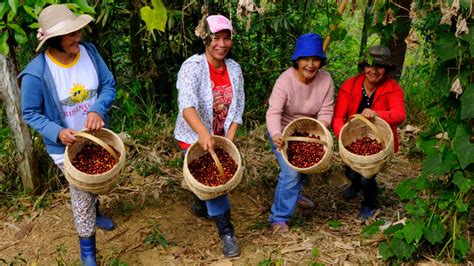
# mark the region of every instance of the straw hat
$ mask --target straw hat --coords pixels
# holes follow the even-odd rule
[[[37,37],[40,42],[36,50],[37,52],[41,47],[49,38],[64,35],[78,30],[82,28],[94,19],[89,15],[83,15],[77,16],[65,5],[54,4],[47,7],[40,13],[38,21],[39,21],[40,27],[38,31]]]

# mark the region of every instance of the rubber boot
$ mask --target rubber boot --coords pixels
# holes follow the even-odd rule
[[[349,200],[357,196],[358,193],[361,189],[361,175],[350,168],[348,166],[346,169],[346,176],[350,181],[351,179],[351,185],[348,187],[343,191],[342,196],[344,199]]]
[[[375,175],[374,177],[370,178],[361,177],[361,185],[364,197],[364,199],[361,204],[360,217],[360,219],[364,221],[373,216],[378,206],[377,201],[378,192],[378,188]]]
[[[234,257],[240,255],[240,250],[235,237],[234,228],[230,220],[230,210],[222,215],[212,217],[216,224],[219,233],[223,248],[222,247],[222,252],[225,257]]]
[[[195,195],[193,195],[194,199],[194,200],[193,204],[191,208],[191,212],[196,216],[200,218],[203,218],[210,219],[209,215],[208,214],[207,206],[205,201],[201,200]]]
[[[101,214],[99,210],[99,202],[97,199],[96,204],[96,221],[95,223],[97,227],[104,230],[109,231],[113,230],[115,227],[115,225],[112,219],[106,216]]]
[[[80,246],[80,253],[81,257],[82,265],[89,266],[96,266],[96,239],[94,234],[93,236],[89,237],[82,238],[82,237],[79,238]]]

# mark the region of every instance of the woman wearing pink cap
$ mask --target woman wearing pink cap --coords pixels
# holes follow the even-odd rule
[[[231,22],[225,17],[221,15],[213,15],[201,20],[195,32],[197,37],[201,39],[197,48],[197,53],[186,60],[182,65],[178,74],[177,84],[179,112],[174,133],[176,139],[184,153],[192,143],[198,141],[204,150],[213,149],[212,135],[224,136],[233,141],[239,126],[242,122],[242,116],[244,109],[244,81],[240,65],[228,57],[233,44],[232,38],[233,30]],[[234,228],[230,220],[230,203],[226,194],[211,200],[202,201],[195,197],[195,201],[192,207],[192,211],[195,215],[212,218],[215,222],[223,245],[222,251],[224,256],[229,257],[239,256],[240,251],[235,238]]]
[[[279,175],[269,219],[273,232],[285,232],[289,230],[288,223],[295,211],[297,205],[307,208],[314,208],[314,202],[301,195],[302,185],[301,181],[302,175],[288,166],[284,160],[280,151],[283,145],[282,131],[287,124],[300,117],[312,117],[317,119],[328,128],[333,115],[334,91],[333,82],[329,73],[321,69],[327,59],[323,51],[321,37],[313,32],[298,37],[292,59],[293,65],[279,76],[273,88],[269,101],[269,107],[266,114],[266,121],[272,149],[281,169]]]

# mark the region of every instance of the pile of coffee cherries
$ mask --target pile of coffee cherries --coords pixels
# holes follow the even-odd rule
[[[375,139],[374,139],[370,137],[366,136],[364,137],[358,138],[349,145],[344,147],[348,150],[348,151],[355,154],[364,156],[373,155],[378,153],[383,150],[383,148],[382,144]]]
[[[80,152],[74,157],[72,161],[72,165],[78,170],[84,173],[92,175],[96,175],[104,173],[112,169],[117,162],[111,154],[101,146],[96,144],[88,144],[83,146]],[[120,158],[120,153],[111,147],[116,153]]]
[[[318,163],[323,157],[325,153],[324,146],[323,144],[313,142],[301,141],[288,141],[287,157],[289,162],[293,165],[299,168],[307,168],[312,166]],[[320,136],[310,136],[309,133],[295,131],[292,136],[296,136],[307,137],[311,138],[320,139]]]
[[[227,152],[220,148],[217,148],[214,150],[222,166],[224,173],[224,177],[220,176],[219,171],[210,153],[206,153],[202,155],[197,159],[192,161],[188,164],[189,171],[196,180],[205,185],[210,187],[214,186],[218,186],[224,184],[230,180],[234,175],[237,170],[238,166],[233,159]]]

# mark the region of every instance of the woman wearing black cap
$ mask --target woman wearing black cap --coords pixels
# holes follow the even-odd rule
[[[397,134],[397,126],[403,122],[406,116],[405,112],[403,91],[398,83],[390,76],[389,72],[395,70],[397,66],[389,61],[390,51],[387,47],[379,45],[369,48],[365,59],[357,65],[364,72],[345,81],[342,85],[338,93],[332,126],[335,133],[338,137],[342,127],[353,114],[360,114],[369,119],[373,118],[377,116],[383,119],[391,126],[394,138],[394,151],[397,152],[399,147],[399,142]],[[358,192],[362,190],[365,199],[361,202],[360,219],[365,220],[373,216],[377,207],[377,185],[375,177],[364,177],[349,167],[346,167],[346,176],[351,180],[351,184],[343,193],[344,199],[351,199],[357,196]]]

